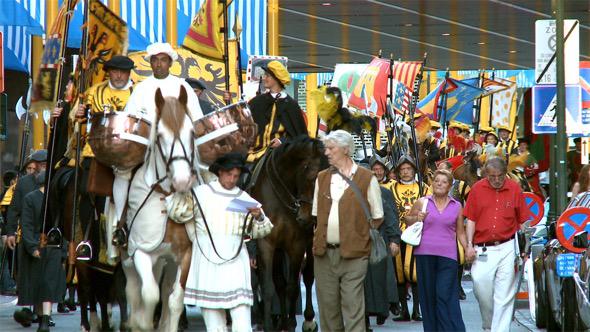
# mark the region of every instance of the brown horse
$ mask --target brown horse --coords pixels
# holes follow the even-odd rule
[[[453,172],[453,177],[458,180],[462,180],[471,187],[480,179],[482,178],[484,171],[482,163],[479,159],[479,155],[474,151],[468,151],[463,158],[463,164],[457,167]],[[509,178],[518,183],[524,192],[531,192],[532,190],[530,184],[524,175],[524,173],[515,169],[513,170],[509,170],[507,174]]]
[[[115,302],[119,305],[121,322],[119,327],[120,331],[127,331],[127,304],[124,291],[125,287],[125,278],[120,265],[114,266],[99,261],[99,248],[106,243],[105,233],[100,231],[100,223],[98,219],[102,210],[100,206],[104,203],[104,199],[88,193],[85,185],[86,181],[88,161],[84,161],[79,169],[81,181],[77,198],[80,204],[77,214],[77,226],[81,228],[81,232],[76,231],[77,234],[89,235],[83,240],[89,240],[95,249],[91,261],[77,261],[74,252],[79,237],[70,244],[68,252],[68,282],[72,282],[73,274],[76,273],[78,281],[77,288],[81,314],[81,328],[85,331],[90,331],[92,326],[96,325],[91,318],[97,317],[97,304],[100,304],[101,322],[101,331],[108,331],[112,330],[110,323],[110,311],[109,304]],[[72,233],[74,190],[74,168],[63,167],[58,169],[50,185],[50,197],[49,204],[51,217],[64,231],[64,238],[70,241],[73,237]]]
[[[313,255],[311,251],[313,236],[313,221],[311,212],[315,180],[319,171],[328,167],[321,141],[306,137],[299,137],[285,143],[271,152],[252,190],[252,196],[262,203],[264,210],[274,225],[272,232],[267,237],[258,240],[258,248],[260,279],[262,284],[264,311],[264,327],[266,331],[274,330],[271,319],[271,311],[272,299],[275,291],[279,298],[281,309],[281,315],[278,330],[294,330],[296,326],[296,303],[300,294],[299,277],[303,265],[303,277],[306,290],[306,297],[304,330],[312,331],[318,327],[313,320],[315,315],[312,304],[313,264]],[[288,276],[283,278],[283,264],[287,264]],[[273,277],[273,270],[278,272]]]
[[[172,195],[172,201],[189,193],[194,179],[194,172],[196,165],[196,153],[192,120],[188,114],[186,89],[181,86],[178,98],[170,97],[164,98],[160,90],[156,90],[155,98],[156,112],[152,130],[151,141],[146,161],[133,176],[129,191],[127,218],[129,237],[128,249],[122,252],[123,269],[127,278],[126,292],[131,308],[130,324],[133,329],[176,332],[183,307],[184,290],[192,256],[192,244],[187,231],[187,225],[178,223],[171,219],[163,205],[166,197]],[[154,326],[153,320],[155,307],[162,300],[162,311],[159,326]]]

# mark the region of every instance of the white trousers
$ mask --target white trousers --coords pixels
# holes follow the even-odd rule
[[[207,330],[207,332],[228,332],[225,309],[221,309],[201,308],[201,312],[204,319]],[[229,309],[232,320],[232,332],[252,332],[251,323],[251,307],[247,305],[239,305],[239,306]]]
[[[484,253],[482,247],[476,247],[477,257],[471,268],[471,274],[474,286],[474,294],[479,304],[482,321],[482,329],[503,332],[510,330],[515,299],[517,282],[516,278],[515,263],[516,254],[515,249],[515,241],[512,240],[505,243],[494,246],[488,246]],[[487,255],[481,256],[482,252]]]

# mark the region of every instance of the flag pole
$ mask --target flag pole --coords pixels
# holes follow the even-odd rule
[[[237,75],[239,90],[239,98],[241,101],[244,97],[243,83],[242,76],[241,52],[241,36],[242,28],[238,13],[236,10],[235,22],[232,30],[236,37],[237,62],[238,70]]]
[[[443,121],[441,125],[442,127],[442,133],[443,137],[446,137],[447,123],[447,118],[446,120],[447,114],[446,110],[447,104],[447,94],[446,92],[447,82],[449,78],[450,73],[448,67],[446,70],[445,77],[445,81],[443,85],[442,95],[442,99],[440,103],[438,103],[437,108],[441,108],[440,109],[442,113],[442,119]],[[441,116],[440,118],[439,116],[439,122],[440,120]]]
[[[52,125],[50,127],[49,142],[47,150],[48,156],[47,170],[46,174],[43,207],[43,215],[42,232],[40,236],[40,242],[43,246],[47,241],[47,237],[45,231],[47,220],[50,218],[49,211],[50,184],[53,176],[56,157],[54,152],[57,136],[59,129],[57,118],[53,118],[51,121]],[[76,4],[78,0],[69,0],[65,3],[67,10],[64,22],[64,27],[60,52],[57,87],[57,95],[60,99],[56,102],[59,107],[63,102],[62,96],[64,92],[63,82],[64,76],[63,66],[65,62],[65,54],[67,46],[68,34],[71,16],[73,15],[73,8],[72,3]]]
[[[71,231],[68,248],[68,264],[72,267],[75,263],[76,258],[75,251],[76,246],[75,241],[75,232],[77,217],[79,184],[81,149],[81,133],[80,122],[76,121],[74,129],[76,140],[75,162],[74,173],[74,180],[72,214]],[[84,0],[85,10],[84,10],[82,42],[81,43],[79,60],[78,60],[81,65],[79,67],[80,72],[77,89],[78,95],[78,105],[83,105],[84,101],[84,93],[87,87],[86,84],[86,62],[87,54],[88,30],[89,0]],[[92,227],[89,223],[86,227]]]
[[[225,90],[229,93],[230,85],[229,59],[229,42],[228,38],[229,34],[228,25],[228,17],[227,13],[228,9],[228,5],[227,0],[219,0],[223,5],[223,17],[224,25],[223,29],[224,39],[224,54],[223,59],[224,57],[225,77]],[[230,104],[231,100],[226,101],[226,105]],[[239,55],[239,50],[238,53]]]
[[[18,172],[21,172],[25,162],[27,153],[27,147],[29,138],[30,130],[30,113],[29,115],[30,107],[30,100],[27,104],[28,94],[33,92],[29,89],[32,89],[32,79],[30,76],[28,80],[29,86],[27,94],[25,97],[25,103],[27,103],[26,108],[23,130],[21,137],[21,144],[19,164],[18,168]],[[22,105],[22,98],[21,100],[21,107]]]
[[[412,137],[414,154],[415,158],[415,162],[417,170],[419,189],[419,195],[422,196],[423,191],[422,174],[419,160],[417,139],[416,135],[414,118],[415,110],[419,95],[419,91],[427,58],[427,53],[425,52],[423,57],[422,64],[420,70],[415,79],[414,83],[414,87],[412,95],[412,98],[409,109],[410,123],[411,133]]]
[[[473,139],[474,137],[475,139],[476,134],[479,130],[479,124],[481,116],[481,104],[483,96],[484,95],[480,95],[477,101],[475,122],[474,127]],[[480,70],[478,75],[478,79],[480,83],[480,88],[484,89],[483,88],[485,79],[485,72],[482,70]]]
[[[393,108],[393,68],[394,62],[393,57],[393,53],[390,53],[389,74],[388,78],[389,82],[389,109],[386,104],[386,113],[385,117],[387,125],[386,130],[388,142],[387,143],[387,147],[389,151],[392,162],[396,162],[393,159],[393,150],[392,146],[393,138],[393,127],[395,123],[395,115],[396,117],[395,111]]]
[[[489,115],[488,122],[488,126],[491,127],[492,127],[492,120],[493,106],[493,102],[494,94],[491,94],[490,97]],[[495,68],[492,68],[492,73],[491,80],[494,80],[495,78]]]

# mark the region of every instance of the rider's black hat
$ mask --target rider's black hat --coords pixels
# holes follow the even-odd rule
[[[228,153],[216,159],[214,163],[209,167],[209,171],[213,173],[218,176],[220,170],[230,170],[236,168],[240,169],[242,173],[246,172],[250,172],[246,165],[246,158],[242,154],[238,153]]]
[[[131,70],[131,69],[135,68],[134,62],[129,57],[121,55],[115,55],[109,60],[104,64],[103,68],[105,71],[111,69]]]
[[[186,81],[191,87],[191,88],[196,89],[205,90],[206,88],[206,86],[204,84],[204,83],[197,79],[193,78],[187,78]]]

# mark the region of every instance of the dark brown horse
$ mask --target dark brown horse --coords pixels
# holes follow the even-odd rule
[[[278,329],[294,331],[296,325],[296,304],[300,293],[299,276],[302,271],[306,292],[305,316],[304,330],[312,331],[318,327],[313,320],[315,315],[312,305],[313,259],[311,248],[313,237],[313,221],[311,213],[315,180],[319,171],[328,167],[321,142],[307,137],[299,137],[285,143],[271,152],[252,190],[252,196],[262,203],[264,210],[274,225],[272,232],[266,238],[258,240],[258,250],[260,278],[262,285],[264,309],[264,327],[266,331],[274,330],[271,319],[272,299],[275,291],[279,298],[281,311]],[[283,264],[287,264],[288,275],[282,279]],[[273,278],[273,270],[278,271]]]
[[[99,252],[101,245],[106,243],[105,233],[101,231],[99,217],[105,200],[87,192],[85,186],[86,168],[80,167],[80,176],[82,180],[79,187],[78,199],[80,203],[77,215],[77,235],[75,243],[71,243],[68,252],[68,278],[70,283],[73,278],[73,272],[77,274],[77,290],[81,313],[81,328],[86,331],[91,331],[91,321],[88,314],[90,310],[90,318],[97,316],[97,304],[100,304],[101,320],[101,331],[111,331],[109,303],[118,302],[121,320],[120,325],[120,331],[127,331],[127,304],[125,294],[125,277],[119,264],[115,267],[99,261]],[[71,233],[73,216],[74,168],[62,167],[57,172],[50,185],[50,208],[52,220],[56,220],[63,230],[64,238],[69,240],[73,238]],[[77,261],[73,250],[80,239],[80,234],[87,238],[95,249],[91,261]]]

